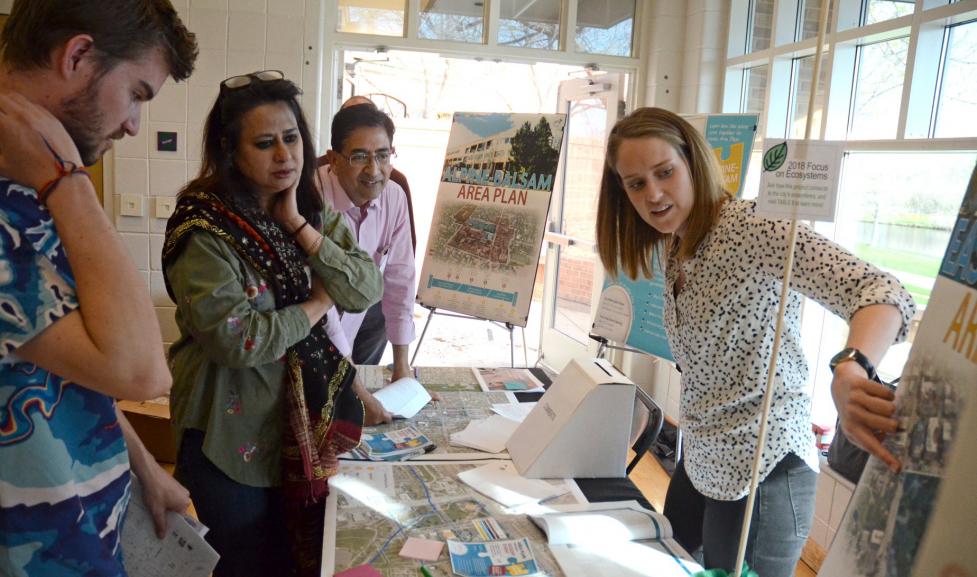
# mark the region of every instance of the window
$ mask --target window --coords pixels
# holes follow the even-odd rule
[[[469,0],[422,0],[418,36],[423,39],[444,40],[478,43],[483,42],[484,19],[484,2],[473,2]]]
[[[493,48],[541,50],[590,54],[598,56],[585,62],[601,65],[601,56],[635,58],[639,0],[419,0],[417,17],[405,18],[407,0],[330,0],[326,5],[337,10],[336,33],[345,34],[391,36],[431,43],[433,50],[457,51],[459,47],[434,44],[440,42],[463,43],[487,48],[482,57],[488,60],[497,60],[516,54],[510,51],[501,53]],[[569,34],[563,34],[563,25],[568,28]],[[539,57],[527,53],[523,58]]]
[[[742,99],[742,106],[739,112],[761,112],[764,107],[764,103],[767,85],[768,69],[768,65],[762,65],[744,70],[744,93]]]
[[[977,20],[965,24],[954,26],[948,29],[947,51],[939,96],[935,132],[936,137],[965,137],[977,134]]]
[[[804,138],[807,125],[808,110],[812,85],[814,68],[814,56],[793,59],[791,102],[789,106],[788,133],[789,138]],[[820,133],[820,125],[824,108],[824,102],[825,88],[827,76],[825,65],[822,61],[819,76],[818,89],[815,101],[812,122],[811,138],[817,138]]]
[[[534,2],[526,2],[514,0],[503,0],[500,5],[499,31],[497,41],[499,45],[546,49],[554,50],[559,48],[559,41],[561,10],[561,0],[538,0]]]
[[[868,25],[912,14],[914,9],[915,0],[865,0],[863,11],[863,24]]]
[[[816,38],[818,32],[818,28],[822,3],[827,0],[800,0],[798,8],[798,13],[799,23],[798,28],[800,33],[797,37],[798,40],[803,40],[809,38]],[[828,16],[828,22],[831,23],[831,13]]]
[[[394,36],[404,36],[404,17],[406,2],[402,0],[338,0],[338,7],[339,13],[337,31]]]
[[[773,14],[774,0],[751,0],[750,15],[751,17],[748,24],[747,47],[746,52],[752,52],[764,50],[770,47],[773,21]]]
[[[578,52],[624,56],[632,56],[633,29],[635,12],[635,0],[578,0],[577,7],[576,47]]]
[[[859,46],[857,61],[857,76],[854,103],[852,108],[849,138],[866,139],[892,138],[896,135],[909,43],[909,38],[899,38],[894,40]]]
[[[895,275],[907,287],[921,309],[926,309],[951,226],[977,157],[977,55],[977,11],[972,4],[934,0],[920,2],[888,0],[834,0],[821,63],[813,109],[808,111],[813,79],[813,44],[824,0],[737,0],[739,10],[731,9],[723,102],[724,112],[758,111],[761,127],[745,183],[744,198],[758,193],[763,138],[802,138],[809,117],[812,123],[812,137],[847,141],[835,223],[817,223],[815,229],[865,259]],[[814,421],[832,425],[836,416],[830,394],[829,358],[844,346],[847,324],[809,301],[804,306],[802,332],[811,372]],[[909,344],[893,347],[878,368],[886,379],[898,376],[908,355]]]

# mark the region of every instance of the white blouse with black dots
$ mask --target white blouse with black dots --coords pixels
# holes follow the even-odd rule
[[[702,240],[693,257],[682,264],[686,281],[676,299],[673,292],[679,269],[674,256],[666,261],[665,322],[673,355],[682,372],[681,425],[684,432],[685,468],[695,488],[710,499],[735,500],[747,495],[758,432],[769,357],[774,337],[790,223],[758,216],[754,201],[736,200],[726,203],[713,230]],[[916,308],[910,295],[894,277],[865,262],[805,226],[799,224],[794,267],[787,307],[767,436],[760,474],[761,481],[791,451],[817,471],[818,463],[810,421],[811,400],[807,389],[808,367],[801,347],[800,316],[803,294],[848,321],[856,311],[868,305],[886,303],[899,307],[904,320],[896,342],[903,341]]]

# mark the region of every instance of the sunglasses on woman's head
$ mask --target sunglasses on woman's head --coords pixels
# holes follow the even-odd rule
[[[221,89],[233,90],[243,88],[250,85],[254,82],[264,82],[281,80],[285,79],[284,73],[278,70],[265,70],[242,75],[231,76],[220,83]]]

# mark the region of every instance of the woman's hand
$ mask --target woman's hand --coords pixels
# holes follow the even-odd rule
[[[55,157],[55,153],[65,161],[81,167],[82,163],[76,146],[62,124],[51,113],[16,93],[0,92],[0,173],[14,181],[38,190],[58,175],[58,162]]]
[[[364,387],[358,376],[354,377],[353,389],[358,398],[363,402],[365,411],[364,420],[364,426],[370,426],[379,424],[392,422],[393,418],[392,414],[384,408],[380,401],[375,398],[375,396]]]
[[[272,218],[283,227],[289,234],[293,234],[305,223],[305,218],[299,213],[297,205],[297,187],[300,181],[300,175],[297,175],[293,184],[283,191],[279,193],[272,207]]]
[[[900,423],[895,417],[894,392],[880,383],[867,379],[864,371],[856,362],[845,362],[836,367],[832,384],[832,395],[838,412],[842,430],[851,442],[880,459],[895,473],[901,468],[899,461],[881,444],[886,435],[897,431]]]

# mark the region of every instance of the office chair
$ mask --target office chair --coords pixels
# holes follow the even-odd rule
[[[664,413],[662,409],[650,395],[639,386],[635,386],[636,399],[640,401],[647,410],[647,421],[642,432],[637,438],[631,447],[635,455],[626,467],[626,475],[630,474],[633,469],[650,448],[662,430],[664,423]]]

